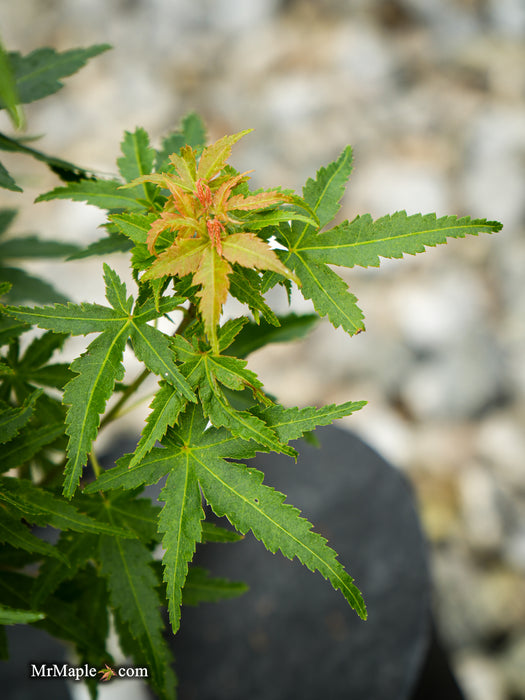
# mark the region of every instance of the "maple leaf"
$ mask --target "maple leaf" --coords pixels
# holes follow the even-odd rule
[[[116,672],[109,666],[105,663],[105,669],[107,670],[102,669],[97,672],[100,674],[102,674],[101,679],[101,681],[109,681],[112,677],[116,676]]]
[[[111,306],[103,306],[96,304],[73,304],[44,307],[6,307],[7,311],[19,320],[24,319],[41,327],[58,332],[80,335],[96,332],[100,334],[90,344],[84,354],[72,363],[71,368],[76,375],[65,387],[63,401],[69,407],[66,417],[66,432],[69,436],[68,459],[65,469],[64,495],[71,498],[74,493],[93,441],[97,433],[101,415],[117,381],[122,379],[124,372],[122,358],[127,339],[130,338],[136,355],[153,372],[177,388],[185,400],[195,401],[196,397],[189,385],[178,369],[166,335],[148,324],[151,320],[176,307],[182,300],[176,297],[165,299],[157,310],[152,302],[133,307],[133,299],[127,296],[126,288],[117,275],[109,266],[105,265],[106,295]]]
[[[250,389],[255,398],[267,405],[269,401],[262,391],[262,385],[255,374],[246,368],[246,362],[239,359],[210,352],[203,352],[182,337],[177,337],[171,342],[176,355],[181,362],[180,369],[194,390],[198,390],[203,409],[206,415],[216,427],[226,426],[234,435],[246,440],[253,440],[259,444],[265,445],[266,449],[284,453],[296,457],[296,450],[279,440],[274,430],[252,412],[247,410],[243,411],[235,409],[227,398],[222,387],[235,391]],[[221,332],[219,343],[224,338]]]
[[[502,226],[498,222],[452,216],[437,218],[435,214],[408,216],[404,210],[374,221],[369,215],[356,217],[352,222],[346,221],[329,230],[323,230],[339,211],[347,180],[352,168],[352,151],[348,145],[336,161],[319,170],[315,179],[309,179],[303,189],[303,198],[318,217],[319,226],[297,221],[281,223],[277,230],[276,239],[286,249],[278,252],[282,262],[300,278],[302,296],[312,300],[317,313],[328,318],[335,327],[340,326],[351,335],[364,330],[363,314],[358,306],[356,297],[349,292],[347,284],[327,265],[354,266],[378,266],[381,258],[399,258],[406,254],[415,254],[424,251],[426,247],[446,243],[448,237],[463,237],[468,234],[489,233],[500,230]],[[266,291],[283,278],[270,274],[266,278],[261,291]]]
[[[183,589],[188,573],[188,565],[193,557],[196,543],[202,540],[204,514],[202,509],[200,490],[217,516],[225,515],[239,532],[245,534],[249,529],[272,552],[279,550],[290,559],[296,557],[312,571],[317,570],[339,590],[362,618],[367,615],[360,593],[324,538],[311,530],[311,524],[301,516],[298,510],[285,502],[285,495],[263,484],[263,474],[256,469],[230,460],[254,457],[256,452],[273,449],[253,440],[240,439],[224,428],[207,427],[207,420],[199,406],[190,405],[174,428],[170,429],[162,441],[163,447],[156,447],[140,462],[128,469],[131,455],[122,458],[114,469],[108,471],[85,489],[85,493],[118,488],[132,489],[143,484],[152,484],[168,474],[160,499],[166,503],[159,517],[159,530],[164,533],[164,572],[172,626],[175,632],[179,625]],[[277,406],[261,409],[260,415],[282,440],[296,439],[319,425],[327,424],[362,407],[363,402],[349,402],[340,406],[329,406],[319,409],[287,409]]]

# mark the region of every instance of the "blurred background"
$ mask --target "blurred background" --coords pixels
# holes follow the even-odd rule
[[[267,347],[251,356],[250,365],[285,406],[367,399],[367,407],[344,423],[405,473],[412,482],[431,549],[438,626],[468,700],[525,699],[525,231],[525,5],[521,0],[86,0],[29,0],[0,4],[0,33],[7,49],[26,53],[45,44],[61,50],[108,41],[115,49],[95,59],[55,95],[26,108],[30,134],[44,134],[37,148],[102,173],[114,173],[123,131],[145,126],[155,144],[191,110],[201,113],[212,139],[252,127],[256,130],[238,144],[231,162],[240,170],[254,169],[253,187],[283,186],[296,189],[349,143],[354,147],[354,171],[343,206],[343,219],[370,212],[375,218],[401,209],[497,219],[505,224],[502,233],[459,240],[402,261],[385,261],[380,269],[344,271],[343,276],[365,312],[367,332],[351,338],[323,321],[305,341]],[[14,231],[88,243],[100,237],[101,211],[71,202],[32,203],[37,194],[58,184],[43,165],[2,155],[11,173],[24,185],[24,195],[3,191],[1,204],[21,208]],[[101,260],[55,265],[30,264],[76,301],[102,301]],[[147,404],[127,417],[127,429],[140,430]],[[295,311],[311,308],[299,296],[292,298]],[[123,274],[127,264],[116,256],[110,261]],[[276,296],[275,303],[285,312],[285,297]],[[0,128],[9,132],[6,116],[1,114]]]

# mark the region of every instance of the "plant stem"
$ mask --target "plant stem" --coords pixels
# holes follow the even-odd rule
[[[89,459],[91,463],[92,468],[96,478],[98,478],[100,475],[104,470],[101,466],[99,462],[95,452],[91,451],[89,454]]]
[[[120,398],[117,402],[101,421],[99,430],[103,429],[107,424],[115,420],[121,408],[126,402],[131,395],[135,393],[135,392],[150,374],[150,370],[145,368],[132,384],[128,385]]]

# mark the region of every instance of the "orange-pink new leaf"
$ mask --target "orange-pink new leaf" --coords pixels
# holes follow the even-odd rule
[[[159,278],[166,276],[174,276],[183,277],[198,270],[200,264],[206,249],[211,247],[211,242],[200,238],[187,238],[176,241],[173,245],[158,256],[158,257],[140,279],[145,280]]]
[[[245,197],[242,195],[236,195],[228,199],[228,210],[250,210],[263,209],[285,203],[291,203],[293,200],[288,195],[274,191],[269,191]]]
[[[232,135],[228,135],[223,137],[203,150],[199,162],[197,170],[197,177],[206,181],[210,180],[221,171],[231,154],[232,145],[253,129],[248,129]]]
[[[245,267],[252,268],[256,268],[260,270],[271,270],[293,280],[299,284],[299,282],[295,275],[282,263],[276,254],[269,246],[269,245],[254,233],[245,232],[228,235],[222,242],[223,254],[226,259],[233,263],[237,263]]]
[[[155,253],[155,244],[160,234],[165,230],[177,231],[180,237],[184,237],[188,235],[192,235],[196,227],[199,226],[199,222],[188,217],[179,216],[170,212],[162,212],[159,219],[155,220],[151,226],[147,236],[147,242],[149,253]]]
[[[178,178],[173,178],[175,184],[179,184],[184,190],[192,192],[194,190],[196,175],[195,154],[191,147],[184,147],[181,151],[182,155],[172,154],[169,158],[170,162],[174,165]]]
[[[202,285],[198,293],[200,314],[203,320],[206,333],[214,351],[218,352],[217,329],[220,317],[222,306],[226,300],[229,288],[229,274],[233,271],[228,262],[220,256],[212,245],[208,244],[203,253],[201,263],[198,270],[193,277],[193,283]]]
[[[213,195],[213,204],[216,215],[226,218],[228,210],[230,209],[231,193],[232,189],[238,184],[248,179],[246,176],[248,173],[243,173],[232,177],[222,182]]]

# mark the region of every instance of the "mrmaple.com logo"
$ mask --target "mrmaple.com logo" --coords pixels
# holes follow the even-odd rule
[[[133,667],[119,667],[115,670],[106,664],[104,668],[98,669],[87,664],[80,666],[75,666],[65,663],[39,663],[41,664],[29,663],[29,676],[32,678],[66,678],[72,680],[78,681],[90,678],[96,678],[98,674],[102,674],[99,680],[108,681],[115,677],[131,679],[134,678],[149,678],[149,672],[147,668]]]

